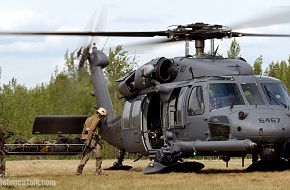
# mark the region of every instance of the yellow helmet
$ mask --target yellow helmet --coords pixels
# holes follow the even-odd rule
[[[108,115],[107,110],[102,107],[100,107],[97,111],[99,114],[105,117]]]

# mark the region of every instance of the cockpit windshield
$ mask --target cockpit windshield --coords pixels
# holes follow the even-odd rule
[[[235,105],[243,105],[245,104],[242,98],[241,93],[236,83],[212,83],[210,84],[209,85],[209,103],[210,111],[213,110],[229,106],[232,107]]]
[[[268,102],[271,105],[279,105],[285,108],[289,105],[289,98],[288,94],[284,88],[281,83],[261,83],[261,86]]]
[[[262,97],[259,91],[256,83],[242,83],[241,86],[244,92],[244,94],[246,98],[250,105],[265,105],[265,102],[264,102]]]

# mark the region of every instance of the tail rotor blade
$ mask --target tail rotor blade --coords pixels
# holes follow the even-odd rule
[[[85,63],[89,56],[91,47],[92,47],[93,43],[97,43],[99,38],[97,38],[94,36],[89,36],[86,41],[85,44],[82,45],[81,51],[78,52],[79,58],[79,69],[83,67]],[[94,32],[98,31],[105,25],[106,21],[106,9],[102,9],[101,13],[99,15],[97,19],[96,15],[96,11],[95,13],[91,19],[90,18],[91,30],[89,31]]]

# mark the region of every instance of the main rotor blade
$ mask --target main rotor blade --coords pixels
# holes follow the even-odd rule
[[[49,36],[101,36],[120,37],[145,37],[164,36],[169,37],[170,35],[168,31],[160,31],[140,32],[68,32],[62,31],[64,32],[0,32],[0,35],[4,36],[23,35],[30,35]]]
[[[290,34],[268,34],[252,33],[244,33],[236,32],[232,32],[232,37],[244,37],[242,36],[249,37],[290,37]]]
[[[149,45],[149,46],[151,45],[155,45],[162,44],[170,42],[174,42],[178,41],[173,38],[168,38],[164,39],[164,38],[162,39],[157,39],[145,41],[138,42],[130,44],[124,45],[127,47],[141,46],[146,45],[144,46]]]
[[[246,20],[232,25],[229,25],[230,28],[234,30],[249,28],[253,28],[269,26],[280,24],[285,24],[290,23],[290,7],[288,6],[284,6],[286,7],[282,7],[276,8],[274,11],[273,9],[267,12],[265,12],[259,16],[257,16],[253,19]]]
[[[169,44],[167,43],[174,42],[178,42],[173,38],[172,37],[170,38],[149,40],[136,42],[134,43],[128,43],[123,45],[123,47],[127,50],[136,50],[136,48],[139,52],[145,52],[149,50],[151,51],[153,47],[154,48],[159,46],[157,45]]]

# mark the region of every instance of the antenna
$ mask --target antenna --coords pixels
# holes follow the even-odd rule
[[[217,54],[217,53],[219,46],[217,46],[217,47],[213,54],[214,58]]]

